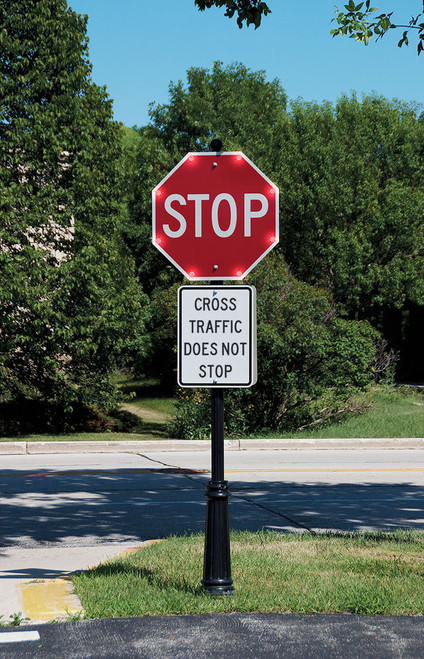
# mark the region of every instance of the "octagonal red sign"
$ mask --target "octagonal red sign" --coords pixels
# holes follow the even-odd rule
[[[278,243],[278,212],[279,208],[278,189],[242,152],[202,153],[187,154],[165,178],[152,190],[153,228],[152,243],[190,280],[242,280],[262,258]]]

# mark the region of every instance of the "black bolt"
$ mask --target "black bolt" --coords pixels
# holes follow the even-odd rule
[[[219,152],[223,149],[222,148],[223,145],[221,140],[217,138],[214,138],[210,143],[210,150],[214,152]]]

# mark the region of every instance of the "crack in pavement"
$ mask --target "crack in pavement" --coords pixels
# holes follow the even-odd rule
[[[255,501],[247,497],[244,497],[238,494],[234,494],[230,492],[230,496],[235,499],[238,499],[255,507],[275,515],[302,529],[307,531],[313,535],[316,535],[316,531],[298,521],[293,519],[282,513]],[[151,458],[144,454],[137,454],[141,457],[154,463],[160,464],[165,467],[175,469],[182,475],[189,480],[204,487],[204,482],[191,475],[194,470],[192,469],[185,469],[179,466],[169,464],[159,460]],[[200,469],[198,473],[202,473]],[[210,473],[208,472],[202,472],[205,473]]]

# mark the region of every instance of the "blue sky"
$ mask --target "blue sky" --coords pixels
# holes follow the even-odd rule
[[[168,98],[169,81],[185,80],[185,71],[192,66],[210,68],[214,61],[221,60],[226,64],[241,62],[252,70],[264,70],[270,80],[278,77],[290,100],[300,97],[306,100],[335,102],[341,95],[355,90],[361,94],[374,91],[387,97],[424,103],[424,54],[417,56],[415,42],[408,47],[398,48],[397,43],[401,35],[399,31],[392,31],[383,39],[366,47],[346,38],[332,38],[329,34],[335,5],[343,6],[338,0],[267,0],[272,12],[256,32],[252,27],[239,30],[234,19],[224,18],[224,10],[215,8],[200,13],[194,6],[194,0],[67,0],[76,12],[89,15],[90,59],[93,65],[93,80],[100,85],[105,85],[114,103],[115,118],[129,126],[141,126],[148,122],[148,107],[150,102],[165,103]],[[420,0],[375,0],[374,4],[384,11],[394,10],[394,19],[404,23],[423,6]]]

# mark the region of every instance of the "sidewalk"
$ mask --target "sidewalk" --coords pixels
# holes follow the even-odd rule
[[[211,445],[210,440],[169,440],[147,441],[132,440],[124,441],[104,440],[106,441],[55,441],[45,442],[41,441],[29,442],[24,441],[0,442],[0,454],[16,455],[33,454],[78,453],[146,452],[201,451],[210,451]],[[224,441],[225,451],[267,450],[320,449],[352,449],[356,448],[367,449],[383,448],[392,449],[415,449],[424,448],[424,438],[336,438],[332,439],[232,439]]]
[[[41,623],[59,619],[64,620],[83,613],[81,603],[73,591],[72,583],[69,578],[69,574],[75,571],[88,569],[133,549],[138,548],[149,543],[115,542],[91,547],[87,546],[35,548],[5,547],[0,549],[0,581],[1,585],[0,612],[1,622],[8,623],[10,615],[22,612],[22,619],[29,618],[28,624]]]

